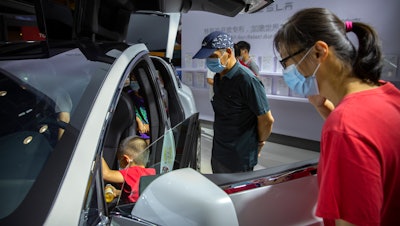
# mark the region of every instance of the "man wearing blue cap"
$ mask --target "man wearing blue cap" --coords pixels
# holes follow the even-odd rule
[[[264,87],[263,85],[250,69],[238,63],[235,57],[233,46],[234,44],[230,35],[219,31],[214,31],[204,38],[201,49],[192,58],[206,59],[206,64],[209,69],[217,74],[214,77],[214,95],[211,101],[215,113],[214,126],[214,133],[211,162],[213,173],[228,173],[252,171],[257,162],[260,151],[271,133],[274,119],[270,110]]]

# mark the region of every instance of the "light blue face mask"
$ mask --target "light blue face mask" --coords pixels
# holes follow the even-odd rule
[[[317,71],[319,68],[320,64],[319,63],[311,76],[306,77],[299,72],[297,68],[297,67],[305,58],[309,53],[311,49],[305,54],[305,55],[298,63],[297,65],[293,64],[289,66],[285,69],[283,71],[283,76],[284,80],[290,89],[297,93],[297,94],[305,96],[318,95],[319,91],[317,81],[315,75]]]
[[[130,84],[130,88],[134,91],[138,91],[140,88],[138,81],[131,81]]]
[[[206,58],[206,65],[210,71],[217,73],[219,73],[223,71],[226,67],[226,65],[222,65],[220,61],[220,58]]]

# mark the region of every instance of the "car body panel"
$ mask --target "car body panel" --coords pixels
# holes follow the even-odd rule
[[[283,183],[257,188],[250,190],[231,194],[230,197],[235,207],[238,217],[240,225],[280,225],[323,225],[322,220],[314,215],[317,201],[318,188],[317,175],[301,178]]]
[[[132,210],[132,215],[160,225],[198,225],[219,226],[226,225],[232,226],[239,225],[236,215],[235,209],[232,201],[225,192],[198,172],[190,168],[185,168],[172,171],[159,177],[149,184]]]
[[[316,170],[317,166],[315,160],[311,160],[262,170],[255,176],[256,172],[250,173],[239,173],[238,178],[235,183],[228,177],[235,177],[235,174],[224,174],[202,175],[190,169],[182,169],[158,176],[149,176],[142,178],[141,183],[147,184],[137,203],[133,207],[130,213],[117,212],[116,221],[120,221],[124,218],[125,225],[136,218],[158,225],[180,225],[184,222],[190,222],[190,225],[307,225],[323,225],[322,219],[314,215],[318,194],[318,190]]]
[[[255,171],[250,173],[220,174],[206,174],[205,176],[216,184],[228,194],[234,204],[238,219],[240,225],[263,225],[267,224],[276,225],[322,225],[322,219],[314,215],[318,194],[317,169],[319,158],[286,164]]]

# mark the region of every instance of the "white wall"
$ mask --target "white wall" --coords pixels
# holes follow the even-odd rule
[[[275,0],[277,1],[256,14],[241,14],[233,18],[202,12],[190,12],[182,16],[182,68],[192,69],[193,79],[194,92],[201,118],[212,121],[213,115],[211,106],[209,102],[207,85],[202,86],[197,78],[202,77],[196,72],[205,70],[204,61],[191,61],[191,57],[200,49],[203,38],[209,33],[215,30],[221,30],[231,34],[235,42],[242,40],[248,41],[252,47],[250,52],[258,61],[263,75],[279,76],[281,69],[276,62],[277,58],[274,54],[272,40],[275,33],[286,19],[302,8],[315,7],[324,7],[330,9],[343,20],[361,21],[370,24],[377,30],[382,42],[382,47],[387,60],[385,72],[381,77],[386,80],[400,82],[400,70],[396,69],[399,63],[400,49],[400,4],[400,0],[334,0],[330,1],[324,0]],[[270,96],[269,100],[272,112],[276,120],[273,131],[275,133],[315,140],[320,140],[319,135],[323,122],[313,108],[307,103],[293,98],[295,101]]]

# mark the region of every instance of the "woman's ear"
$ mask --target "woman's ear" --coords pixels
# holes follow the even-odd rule
[[[328,55],[329,50],[329,46],[325,42],[321,41],[317,41],[314,47],[316,51],[315,55],[317,59],[321,62],[323,62],[326,58]]]

